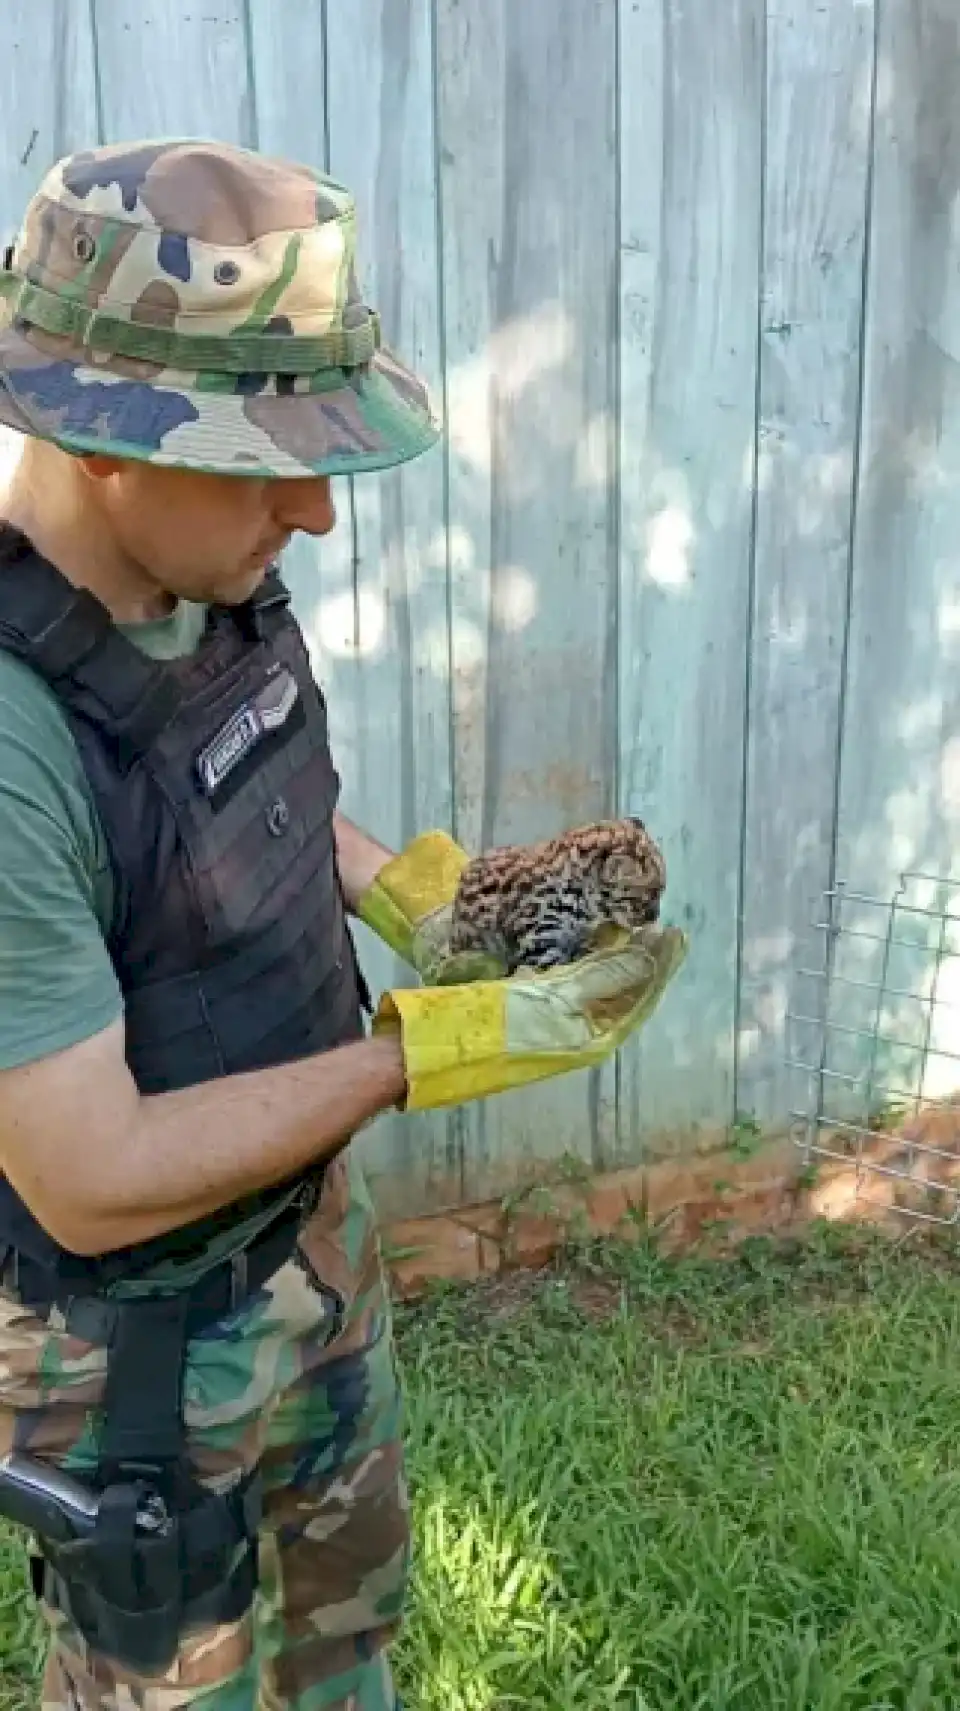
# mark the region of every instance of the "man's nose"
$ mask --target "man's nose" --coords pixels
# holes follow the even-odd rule
[[[279,480],[274,484],[273,503],[274,515],[282,527],[289,530],[300,530],[313,535],[324,535],[332,530],[336,520],[330,480],[327,476],[299,479]]]

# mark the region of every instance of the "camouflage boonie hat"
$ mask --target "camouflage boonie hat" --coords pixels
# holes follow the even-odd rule
[[[261,477],[332,475],[387,468],[415,457],[434,444],[439,434],[424,384],[381,344],[378,315],[361,301],[355,267],[355,205],[347,188],[315,170],[214,141],[174,139],[102,147],[65,157],[49,171],[27,208],[20,232],[0,267],[0,423],[76,452],[94,452],[186,469]]]

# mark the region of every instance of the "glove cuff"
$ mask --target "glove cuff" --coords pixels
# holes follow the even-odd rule
[[[686,955],[686,937],[679,929],[660,930],[628,936],[620,949],[600,952],[562,970],[493,981],[481,980],[458,986],[396,989],[383,994],[371,1027],[374,1033],[400,1034],[407,1080],[406,1110],[430,1109],[475,1100],[561,1074],[598,1065],[650,1018]]]
[[[477,982],[469,985],[441,988],[397,989],[383,994],[372,1022],[372,1034],[395,1033],[401,1037],[407,1085],[404,1110],[424,1110],[466,1102],[508,1086],[511,1069],[506,1050],[506,1015],[501,982]]]

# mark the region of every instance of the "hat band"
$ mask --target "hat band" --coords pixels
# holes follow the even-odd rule
[[[358,306],[366,319],[357,327],[332,329],[322,334],[306,335],[255,332],[238,330],[218,335],[181,333],[126,320],[64,298],[12,272],[0,273],[0,309],[7,308],[3,318],[70,340],[83,350],[148,362],[163,368],[194,372],[314,375],[321,371],[356,368],[370,362],[380,345],[380,326],[378,314],[365,306]]]

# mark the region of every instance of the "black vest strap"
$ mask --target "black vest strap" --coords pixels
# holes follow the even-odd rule
[[[271,567],[260,584],[250,597],[247,603],[261,618],[270,613],[278,615],[290,607],[290,592],[277,571]]]
[[[26,555],[8,550],[0,554],[0,629],[15,651],[29,655],[30,661],[50,683],[68,676],[103,645],[113,625],[104,606],[87,590],[73,586],[54,566],[37,554]]]
[[[175,678],[133,645],[113,623],[105,607],[87,590],[75,587],[61,572],[12,530],[0,530],[0,634],[5,648],[31,665],[75,711],[91,717],[113,737],[125,768],[150,746],[176,712],[182,698]]]
[[[182,1453],[183,1438],[181,1389],[190,1299],[186,1290],[174,1295],[118,1303],[107,1367],[101,1447],[102,1473],[107,1483],[136,1467],[150,1473],[176,1461]]]
[[[235,606],[210,608],[216,622],[222,622],[225,617],[235,624],[245,640],[253,642],[270,638],[286,622],[290,599],[290,593],[276,571],[270,570],[258,587],[246,601]]]

